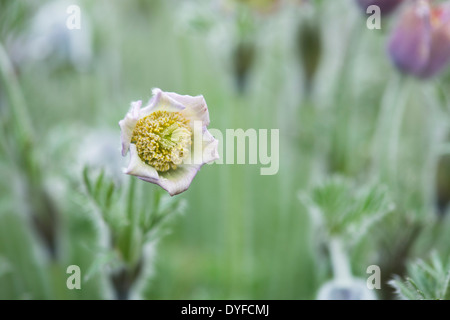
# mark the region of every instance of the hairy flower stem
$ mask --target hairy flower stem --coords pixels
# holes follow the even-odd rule
[[[329,242],[329,249],[333,271],[334,278],[339,281],[344,282],[350,280],[352,276],[351,271],[350,263],[348,257],[341,239],[337,237],[332,237]]]
[[[404,76],[396,74],[393,79],[389,82],[382,99],[381,106],[375,130],[373,149],[373,164],[372,169],[374,175],[379,176],[384,180],[388,181],[392,187],[397,183],[397,171],[398,165],[399,143],[404,114],[408,98],[409,88],[408,81]]]
[[[131,291],[136,281],[139,277],[145,263],[143,257],[142,246],[137,235],[139,232],[139,211],[136,209],[134,204],[136,200],[136,182],[138,180],[130,176],[128,188],[126,206],[126,214],[128,223],[125,227],[122,235],[119,240],[119,250],[123,259],[123,265],[120,270],[111,275],[111,280],[115,293],[116,299],[121,300],[126,300],[130,298]]]
[[[43,242],[52,258],[56,258],[56,208],[51,198],[43,186],[42,180],[41,164],[37,160],[34,150],[33,131],[28,110],[11,62],[1,42],[0,45],[0,82],[6,93],[8,109],[10,121],[2,121],[0,124],[7,140],[2,145],[10,150],[6,152],[13,166],[23,173],[20,175],[22,188],[24,192],[21,195],[29,213],[34,229]]]
[[[391,125],[391,134],[388,146],[388,153],[389,175],[394,181],[396,184],[398,181],[399,149],[401,135],[401,131],[405,113],[407,101],[407,97],[408,91],[405,85],[401,90],[399,99],[394,107],[392,112]]]
[[[20,150],[27,159],[29,154],[30,153],[25,152],[26,148],[32,145],[33,130],[26,104],[17,79],[15,73],[13,66],[1,42],[0,43],[0,78],[6,93],[11,119],[14,125],[12,127],[15,131],[16,143],[19,143]]]
[[[446,183],[442,183],[442,181],[448,181],[448,175],[444,169],[443,173],[440,169],[446,165],[440,166],[440,161],[446,158],[444,145],[449,136],[449,127],[447,124],[447,120],[450,115],[448,108],[450,106],[445,93],[441,96],[438,82],[426,83],[422,88],[426,103],[426,112],[430,111],[430,116],[425,119],[430,133],[428,137],[430,141],[423,168],[422,173],[424,202],[426,206],[430,208],[434,206],[441,219],[445,212],[449,201],[448,194],[445,187]]]
[[[348,42],[345,53],[336,78],[334,81],[334,86],[330,103],[335,109],[331,111],[335,114],[334,127],[330,141],[332,141],[331,148],[331,156],[329,156],[330,168],[331,172],[341,173],[345,174],[349,172],[351,168],[351,160],[354,156],[354,151],[351,147],[351,137],[353,136],[354,124],[352,127],[352,118],[354,114],[354,104],[351,100],[351,85],[350,80],[352,77],[352,73],[355,69],[356,55],[362,39],[362,34],[361,21],[358,17],[352,24],[350,32],[348,36]]]
[[[136,239],[141,239],[138,237],[139,229],[139,212],[134,206],[135,198],[136,200],[135,194],[137,179],[132,178],[130,181],[128,199],[127,209],[129,222],[127,237],[128,237],[127,242],[128,245],[126,249],[128,261],[132,269],[136,265],[141,261],[142,251],[142,244]]]

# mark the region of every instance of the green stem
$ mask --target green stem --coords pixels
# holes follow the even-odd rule
[[[51,198],[43,186],[42,179],[41,165],[36,159],[33,137],[34,133],[25,101],[12,64],[1,42],[0,43],[0,82],[5,91],[7,98],[8,112],[9,112],[7,121],[1,121],[2,131],[11,141],[6,141],[2,146],[8,148],[7,154],[10,156],[11,164],[17,168],[25,189],[22,195],[27,205],[27,210],[31,218],[35,229],[45,244],[50,253],[52,258],[56,258],[56,227],[57,223],[56,208]]]
[[[31,147],[33,140],[33,130],[26,104],[17,79],[15,75],[13,66],[1,42],[0,43],[0,78],[6,93],[11,118],[13,125],[10,127],[13,127],[17,134],[17,139],[16,143],[18,143],[21,151],[19,155],[26,158],[30,158],[30,153],[28,149]]]
[[[125,212],[128,222],[122,233],[120,233],[118,246],[122,254],[124,264],[120,270],[110,276],[114,287],[117,299],[124,300],[129,299],[131,290],[141,271],[141,252],[141,244],[135,242],[136,234],[138,230],[138,211],[135,206],[136,196],[136,177],[129,177],[129,182],[127,191]]]
[[[6,127],[6,122],[4,119],[4,117],[1,117],[0,120],[0,131],[1,129],[0,138],[0,142],[1,154],[7,155],[7,157],[12,161],[10,162],[14,162],[14,157],[10,150],[9,145],[8,147],[8,142],[6,138],[7,134]]]
[[[374,139],[373,158],[373,164],[372,169],[374,175],[381,175],[382,178],[395,184],[397,181],[398,167],[399,144],[402,125],[408,97],[409,89],[408,81],[402,76],[397,74],[389,83],[386,89],[382,100],[381,109],[379,113]]]
[[[336,113],[336,119],[334,125],[333,136],[330,141],[333,141],[332,152],[333,164],[331,168],[332,171],[346,173],[349,169],[349,161],[353,156],[354,151],[350,148],[352,133],[351,122],[350,120],[353,114],[352,106],[355,104],[350,101],[349,96],[351,92],[350,85],[351,73],[354,69],[356,58],[357,49],[362,38],[361,19],[358,17],[353,23],[343,60],[337,78],[334,83],[332,107]]]
[[[348,257],[341,239],[337,237],[332,237],[329,242],[329,248],[334,277],[336,280],[344,282],[349,280],[352,276],[350,264]]]
[[[389,157],[388,162],[390,166],[389,170],[394,181],[397,181],[398,173],[399,146],[402,126],[406,108],[406,102],[407,100],[405,96],[407,92],[406,88],[402,88],[401,96],[393,110],[392,119],[392,125],[391,134],[388,152]]]
[[[126,208],[127,212],[127,216],[130,222],[133,220],[134,220],[134,216],[133,212],[134,210],[134,206],[135,196],[134,198],[136,183],[136,179],[138,178],[130,176],[132,177],[129,178],[128,192],[127,197],[127,206]]]
[[[129,266],[133,265],[134,260],[134,256],[133,252],[136,250],[135,245],[133,239],[134,239],[137,226],[136,223],[136,210],[134,202],[136,201],[135,198],[136,177],[129,177],[129,182],[127,196],[126,209],[126,214],[128,223],[123,232],[122,239],[122,252],[124,259]]]
[[[385,90],[382,98],[373,140],[372,159],[372,170],[374,174],[378,174],[381,168],[382,159],[384,142],[384,136],[389,127],[390,111],[393,105],[395,104],[396,96],[400,86],[400,78],[396,72],[388,83]]]
[[[431,116],[426,118],[430,134],[428,138],[429,140],[428,152],[425,153],[426,156],[422,173],[423,186],[424,204],[430,208],[432,207],[437,198],[436,189],[436,172],[438,172],[438,166],[441,154],[442,146],[445,145],[445,141],[448,137],[449,129],[447,124],[448,116],[448,108],[446,99],[443,101],[440,100],[436,82],[432,82],[423,86],[424,95],[427,103],[426,108],[426,112]]]

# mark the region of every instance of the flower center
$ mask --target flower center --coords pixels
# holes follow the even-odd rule
[[[164,172],[170,169],[176,169],[179,164],[190,154],[190,147],[192,139],[192,133],[191,129],[188,125],[189,121],[178,112],[156,111],[139,120],[136,125],[133,132],[131,142],[135,144],[138,154],[142,161],[158,170],[156,171]]]

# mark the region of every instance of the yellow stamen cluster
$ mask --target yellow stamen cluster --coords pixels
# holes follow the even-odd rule
[[[177,168],[190,153],[190,146],[192,142],[192,132],[189,126],[189,121],[180,112],[156,111],[139,120],[136,125],[133,132],[131,142],[135,144],[139,157],[147,164],[153,167],[158,171],[163,172]]]

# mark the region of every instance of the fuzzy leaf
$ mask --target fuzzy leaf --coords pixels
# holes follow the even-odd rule
[[[319,214],[318,220],[328,236],[347,236],[354,240],[359,238],[369,228],[386,214],[392,211],[394,206],[385,187],[377,184],[360,186],[355,186],[348,180],[338,176],[334,176],[323,184],[314,188],[305,203],[311,213]]]
[[[446,300],[450,299],[449,287],[450,281],[450,265],[447,261],[446,265],[439,257],[436,252],[433,252],[429,263],[419,260],[413,263],[408,266],[408,276],[404,282],[398,277],[388,283],[395,288],[397,294],[400,299],[415,300]]]
[[[84,277],[84,281],[88,281],[94,276],[100,272],[104,271],[104,268],[115,264],[118,262],[118,258],[116,252],[112,251],[107,252],[102,254],[99,254],[95,260],[93,262],[87,271]]]

